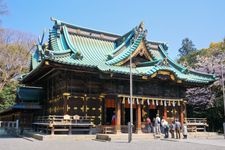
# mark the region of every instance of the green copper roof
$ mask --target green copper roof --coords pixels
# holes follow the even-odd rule
[[[137,39],[133,40],[135,41],[127,47],[125,47],[125,49],[119,54],[113,58],[107,61],[106,64],[108,65],[112,65],[117,64],[117,63],[122,61],[127,58],[131,56],[132,54],[137,48],[142,40],[142,39],[144,35],[144,33],[140,33],[142,34],[138,35]]]
[[[95,68],[103,72],[111,72],[125,74],[129,74],[129,66],[127,62],[130,58],[143,57],[143,61],[137,63],[135,68],[132,69],[133,74],[139,76],[146,76],[153,77],[154,74],[160,71],[166,71],[171,73],[176,79],[191,83],[201,83],[205,84],[213,82],[216,76],[189,70],[169,58],[166,50],[168,47],[163,43],[147,41],[146,38],[147,30],[144,29],[143,23],[133,29],[123,36],[114,35],[110,33],[102,32],[79,27],[54,19],[55,24],[49,32],[49,40],[48,47],[44,48],[40,45],[37,46],[37,50],[32,56],[32,70],[38,69],[38,65],[44,60],[48,60],[62,64],[78,66]]]
[[[43,96],[43,89],[39,87],[18,87],[17,90],[17,95],[18,99],[22,102],[40,102],[38,101],[42,100]]]

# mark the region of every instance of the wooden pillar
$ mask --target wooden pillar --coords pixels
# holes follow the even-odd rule
[[[142,133],[141,128],[141,104],[137,104],[136,117],[137,118],[136,121],[137,119],[136,124],[136,132],[137,134]]]
[[[103,121],[102,125],[105,125],[107,121],[106,120],[107,114],[106,116],[107,110],[106,99],[104,99],[103,108]]]
[[[63,102],[64,100],[63,107],[63,115],[66,115],[67,113],[67,101],[65,96],[63,96]]]
[[[116,100],[116,131],[117,135],[119,133],[121,133],[121,102],[119,98]]]
[[[164,106],[164,110],[163,117],[166,121],[167,119],[167,108],[168,107]]]
[[[54,135],[54,126],[52,126],[51,129],[51,135]]]
[[[183,103],[181,103],[180,106],[180,119],[181,125],[183,125],[184,119],[184,110]]]
[[[69,125],[69,130],[68,134],[71,135],[72,133],[72,125]]]
[[[187,114],[186,103],[188,102],[184,101],[183,100],[184,113],[184,122],[186,120],[187,122]]]
[[[64,115],[68,114],[67,107],[68,107],[67,104],[68,106],[69,93],[63,93],[63,97],[62,95],[64,103],[63,104],[63,115]]]
[[[125,125],[125,104],[122,103],[121,110],[121,124],[124,125]]]

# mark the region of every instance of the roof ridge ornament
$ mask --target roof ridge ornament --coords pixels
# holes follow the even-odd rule
[[[160,61],[155,65],[159,66],[169,66],[168,58],[166,57]]]
[[[128,38],[127,45],[125,46],[118,46],[119,49],[118,49],[112,53],[108,55],[106,60],[107,60],[106,64],[111,65],[118,65],[125,64],[130,58],[127,57],[133,57],[133,54],[140,44],[143,38],[144,42],[148,41],[146,39],[147,30],[144,28],[144,24],[143,20],[140,24],[133,29],[132,30],[132,37],[128,36],[125,38]],[[119,51],[121,52],[116,54],[116,52],[119,52]],[[124,43],[124,38],[123,41]],[[135,55],[137,54],[136,52]]]
[[[53,29],[54,27],[57,33],[57,37],[58,37],[60,36],[60,32],[62,23],[61,21],[52,17],[49,18],[53,21],[54,21],[55,25],[54,23]]]
[[[39,35],[38,40],[38,44],[41,45],[43,44],[44,36],[45,38],[46,29],[44,29],[41,37]]]
[[[141,23],[140,23],[138,28],[139,32],[143,32],[144,30],[144,22],[142,20]]]
[[[53,18],[55,17],[50,17],[51,21],[54,21],[55,23],[55,25],[60,26],[61,25],[61,21],[57,19]]]
[[[46,29],[44,29],[42,35],[43,36],[39,36],[37,42],[35,43],[36,49],[35,54],[36,52],[36,58],[38,62],[42,62],[40,61],[42,60],[44,56],[44,52],[46,49],[47,48],[46,43],[43,44],[44,39],[46,31]]]
[[[135,32],[134,37],[134,39],[138,39],[137,38],[139,34],[144,34],[144,40],[147,35],[148,31],[149,30],[145,29],[144,23],[142,20],[141,23],[137,26],[134,28],[134,34]]]

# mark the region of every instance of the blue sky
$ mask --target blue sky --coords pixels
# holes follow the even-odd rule
[[[10,0],[4,1],[8,4],[9,14],[6,16],[1,17],[2,21],[1,26],[31,33],[37,36],[41,34],[44,28],[48,29],[52,27],[53,23],[50,20],[50,16],[76,25],[109,32],[119,34],[124,34],[144,20],[145,26],[148,30],[148,40],[168,42],[169,48],[169,56],[175,59],[181,46],[181,41],[186,37],[190,38],[196,46],[196,48],[203,48],[208,47],[209,43],[220,41],[225,37],[225,0],[153,0],[91,0]]]

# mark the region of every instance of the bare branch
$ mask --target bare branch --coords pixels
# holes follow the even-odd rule
[[[8,13],[8,9],[6,3],[4,3],[4,0],[0,0],[0,15],[4,15]]]
[[[30,55],[28,55],[31,47],[32,47],[32,43],[34,43],[34,36],[32,36],[28,34],[12,30],[6,29],[1,29],[0,32],[0,54],[1,52],[0,59],[0,92],[4,85],[5,85],[12,81],[17,75],[21,74],[23,70],[28,70],[29,63],[28,58],[29,60]]]

